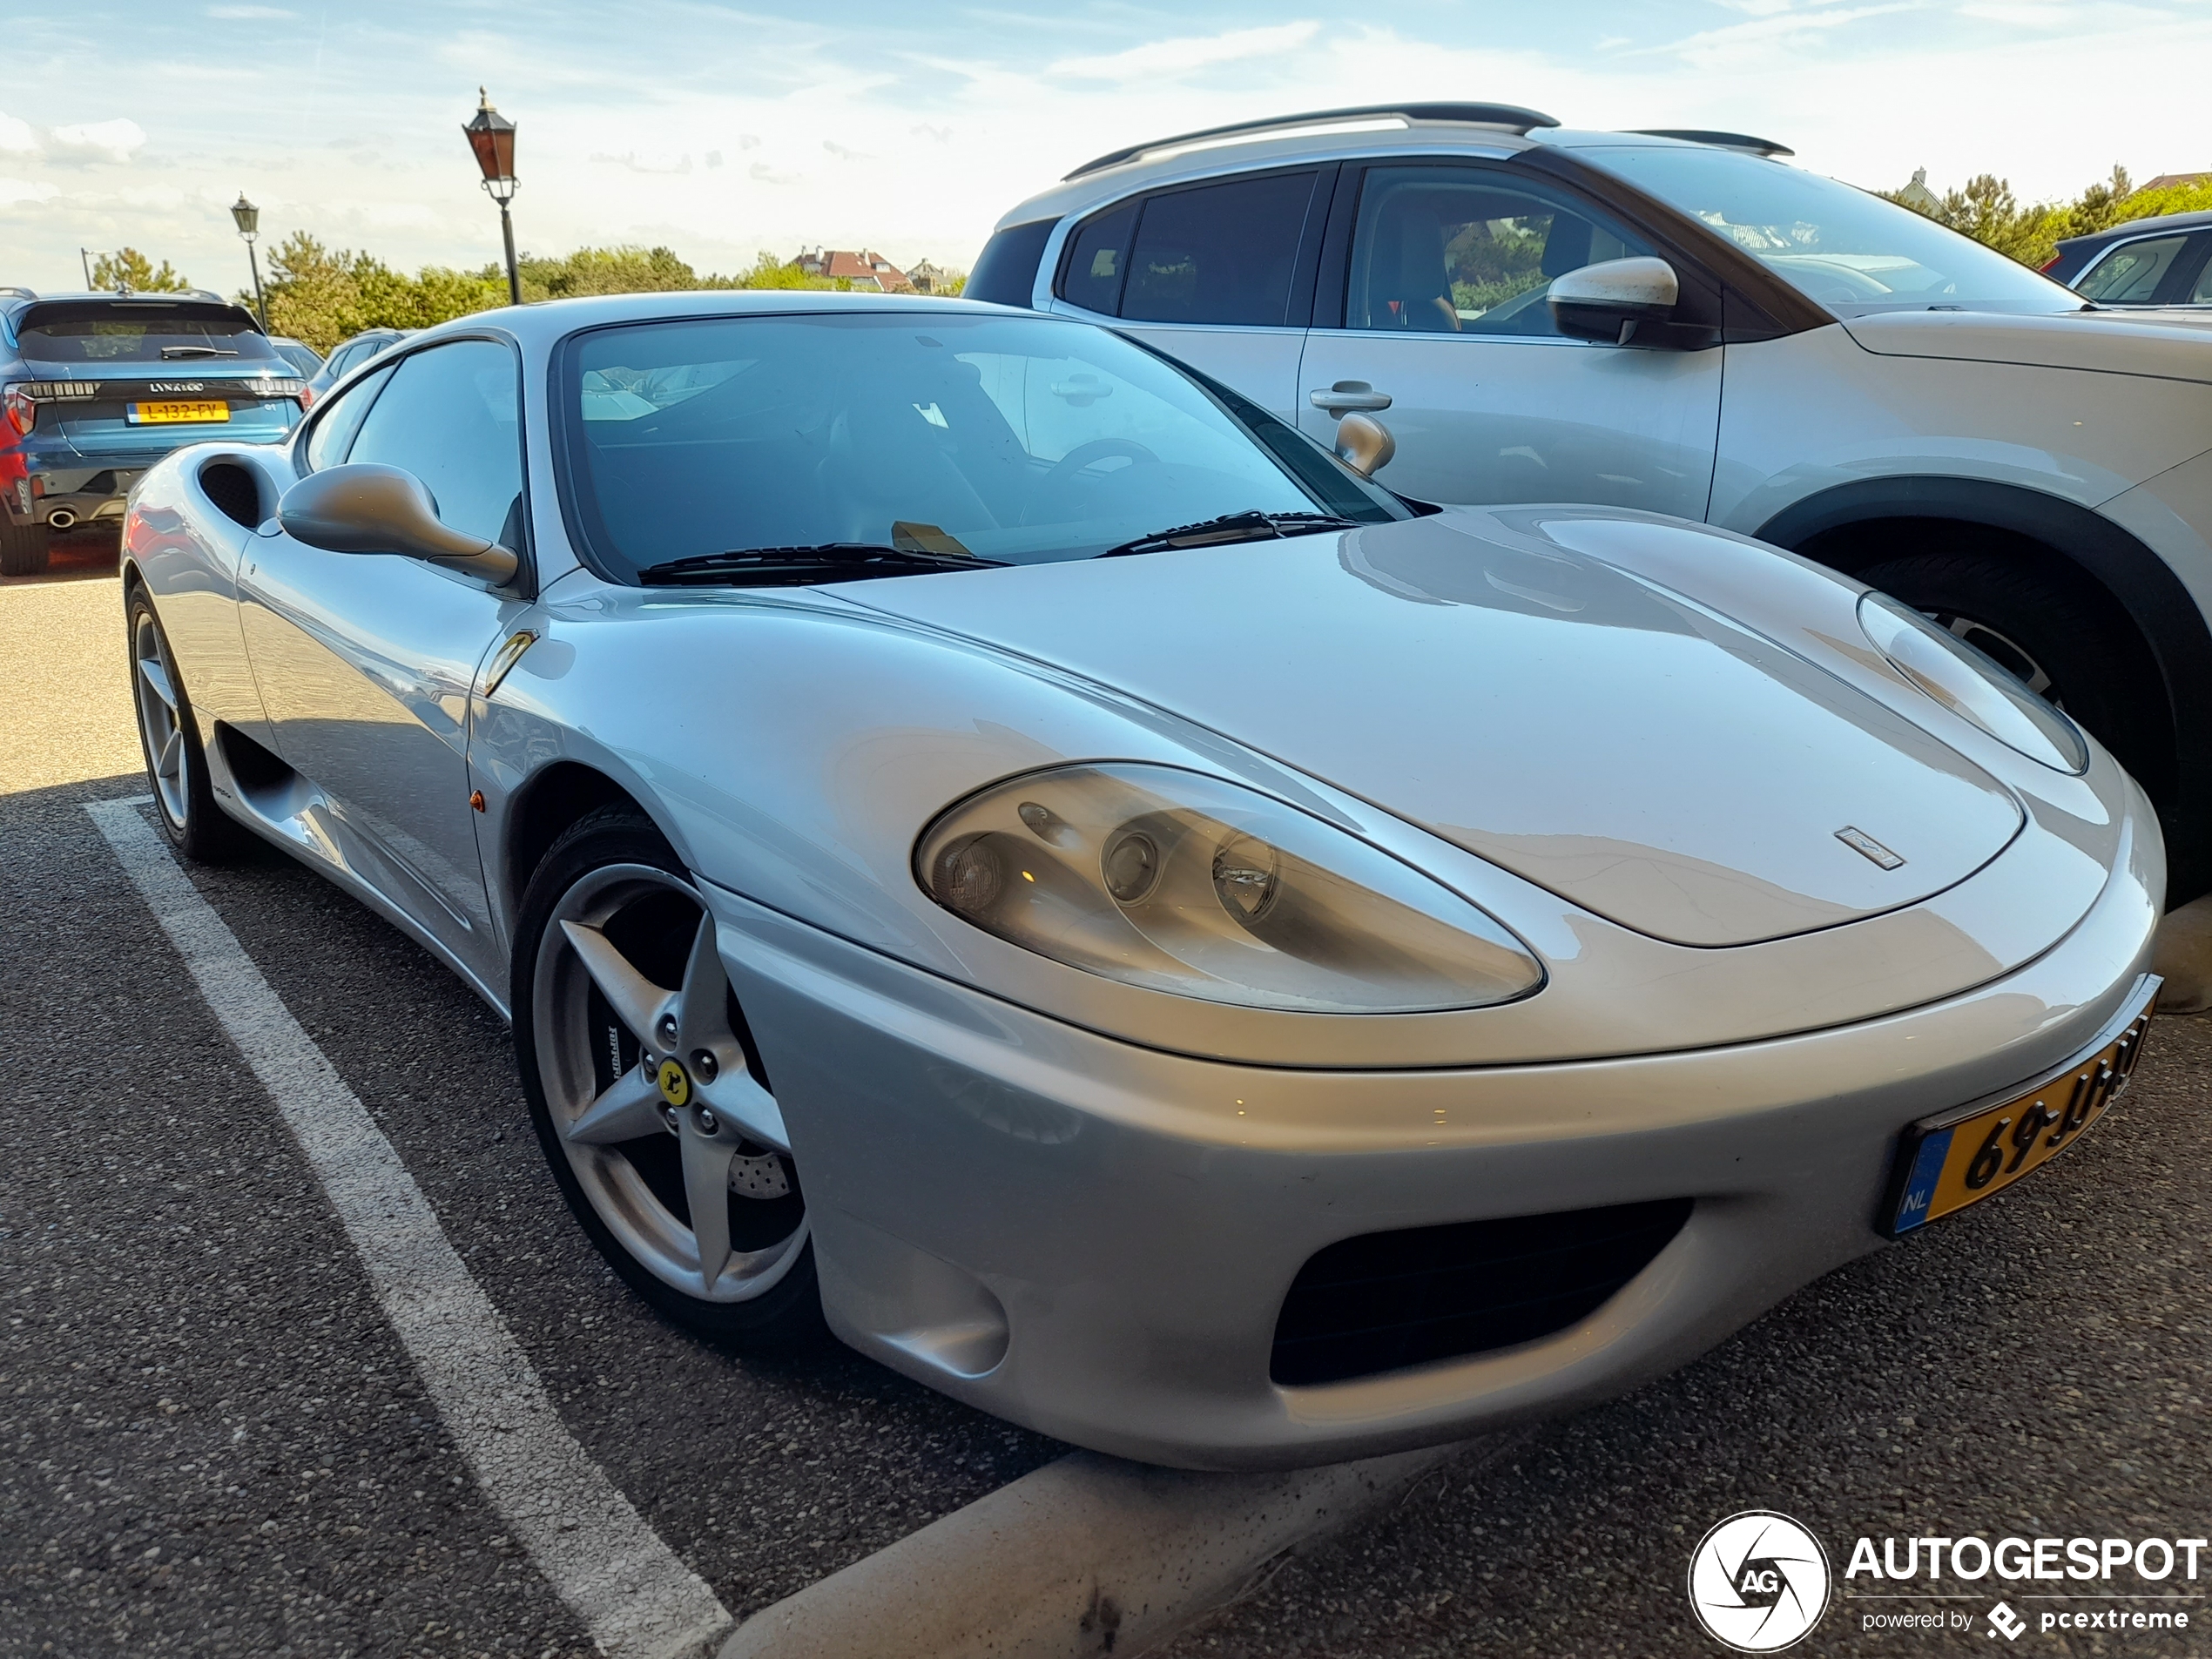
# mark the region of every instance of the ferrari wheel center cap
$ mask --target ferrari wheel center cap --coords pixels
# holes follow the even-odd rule
[[[687,1104],[691,1096],[691,1080],[681,1062],[671,1057],[663,1061],[656,1075],[658,1088],[665,1101],[671,1106],[680,1108]]]

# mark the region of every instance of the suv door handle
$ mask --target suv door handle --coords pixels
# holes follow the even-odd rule
[[[1374,390],[1369,383],[1362,381],[1339,381],[1328,388],[1315,388],[1309,393],[1309,401],[1313,407],[1334,415],[1354,411],[1378,411],[1388,408],[1393,401],[1392,395]]]

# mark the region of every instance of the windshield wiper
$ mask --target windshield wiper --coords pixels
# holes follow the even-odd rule
[[[637,574],[641,583],[659,586],[781,586],[1001,566],[1007,562],[970,555],[959,555],[867,543],[830,543],[735,550],[665,562],[645,568]]]
[[[1359,522],[1336,515],[1319,512],[1271,513],[1252,509],[1223,516],[1148,534],[1109,549],[1097,556],[1112,557],[1177,549],[1274,538],[1321,531],[1359,528]]]
[[[165,361],[219,357],[235,357],[240,354],[238,350],[203,345],[172,345],[161,347],[161,356]]]

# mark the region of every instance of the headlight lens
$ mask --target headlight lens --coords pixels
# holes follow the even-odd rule
[[[2087,741],[2070,719],[1990,658],[1905,604],[1884,594],[1869,591],[1859,600],[1858,620],[1870,642],[1901,674],[1946,706],[2016,751],[2054,769],[2078,774],[2087,767]]]
[[[978,927],[1058,961],[1129,983],[1207,1001],[1263,1008],[1338,1013],[1400,1013],[1482,1007],[1521,997],[1541,985],[1542,968],[1501,923],[1409,865],[1312,816],[1245,788],[1201,774],[1138,763],[1069,766],[995,785],[951,808],[925,833],[917,850],[917,878],[934,899]]]

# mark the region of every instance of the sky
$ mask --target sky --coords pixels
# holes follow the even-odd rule
[[[2212,59],[2212,0],[2140,5],[2092,0],[1688,0],[1665,4],[1403,0],[1366,10],[1285,3],[959,4],[951,0],[624,0],[624,3],[383,0],[374,7],[295,0],[78,0],[66,7],[0,0],[0,281],[44,289],[82,286],[79,250],[135,246],[205,286],[235,291],[248,275],[226,209],[242,191],[261,207],[265,246],[297,229],[401,266],[481,266],[499,257],[497,221],[460,133],[482,86],[518,126],[516,230],[523,251],[557,255],[580,246],[668,245],[703,272],[749,266],[759,250],[869,246],[894,260],[966,268],[1001,214],[1097,152],[1231,119],[1395,99],[1489,99],[1534,107],[1576,127],[1711,127],[1751,132],[1794,147],[1800,165],[1870,186],[1896,187],[1922,166],[1937,189],[1994,171],[2028,199],[2073,194],[2121,162],[2136,176],[2212,168],[2204,86]]]

